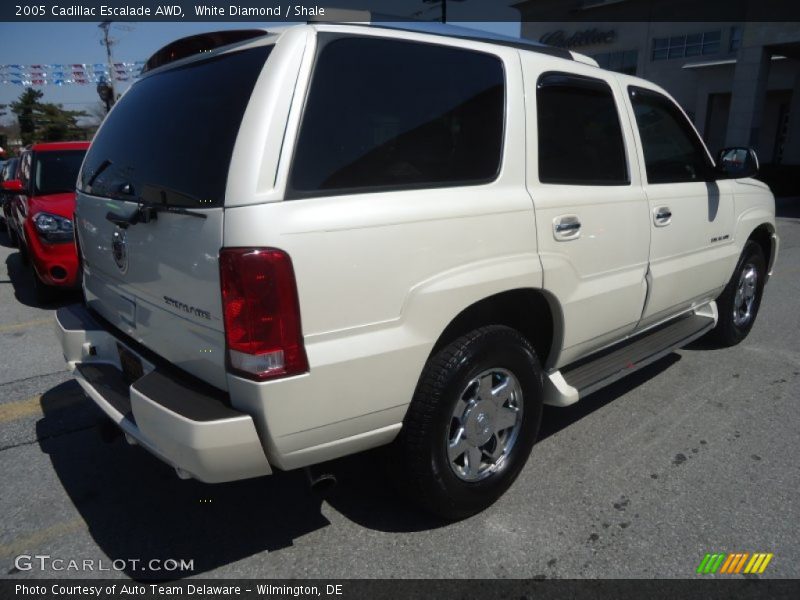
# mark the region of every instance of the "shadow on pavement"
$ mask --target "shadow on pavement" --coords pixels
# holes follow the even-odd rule
[[[674,352],[661,359],[612,384],[589,395],[569,407],[557,407],[545,406],[539,437],[540,442],[566,428],[622,396],[668,369],[682,358]]]
[[[776,216],[783,218],[800,218],[800,197],[780,197],[775,199],[776,207]]]
[[[0,282],[0,284],[13,285],[16,300],[22,304],[30,307],[55,309],[81,301],[81,292],[76,290],[55,290],[53,299],[44,304],[37,301],[35,292],[32,268],[23,262],[21,252],[17,251],[6,257],[6,264],[9,280]]]
[[[63,395],[72,391],[73,381],[49,390],[41,399],[44,416],[36,425],[41,450],[48,454],[61,484],[83,519],[100,549],[111,559],[127,559],[129,567],[123,572],[135,579],[176,579],[205,572],[259,553],[291,546],[295,539],[329,524],[320,511],[321,501],[309,492],[303,472],[280,473],[269,477],[225,484],[210,485],[191,480],[180,480],[172,469],[138,447],[130,447],[120,435],[110,442],[104,442],[98,432],[110,422],[88,398],[83,398],[79,409],[93,412],[92,417],[68,435],[52,435],[58,426],[55,422],[64,418]],[[194,560],[193,570],[169,572],[150,570],[147,563],[154,559]],[[131,564],[130,559],[139,559],[140,564]]]
[[[110,443],[102,441],[97,429],[107,429],[109,422],[88,398],[72,399],[70,411],[65,411],[64,395],[83,395],[75,382],[67,382],[48,391],[41,400],[44,417],[36,425],[41,450],[48,454],[61,484],[87,525],[94,540],[110,559],[140,559],[140,569],[129,568],[124,573],[135,579],[175,579],[203,573],[262,552],[279,550],[293,545],[294,540],[331,524],[321,511],[322,500],[310,490],[304,471],[278,472],[265,478],[213,485],[178,479],[172,469],[140,448],[128,446],[119,435]],[[325,498],[332,508],[351,521],[366,528],[386,532],[422,531],[447,526],[446,522],[417,510],[394,486],[392,465],[384,448],[315,466],[316,473],[335,473],[339,485]],[[681,358],[674,353],[569,408],[546,408],[540,440],[566,428],[663,371]],[[150,559],[194,559],[194,571],[166,573],[141,569]],[[83,415],[78,423],[64,423],[67,413]],[[69,435],[53,434],[66,428],[73,432]]]
[[[684,349],[694,351],[701,351],[720,350],[726,348],[726,346],[707,334],[684,347]]]

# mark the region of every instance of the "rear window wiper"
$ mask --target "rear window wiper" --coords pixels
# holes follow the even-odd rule
[[[91,187],[102,172],[106,170],[109,166],[113,165],[111,161],[105,158],[99,166],[91,176],[87,182],[87,187]]]
[[[149,211],[151,218],[155,219],[158,212],[165,212],[189,216],[206,219],[207,215],[203,212],[199,212],[184,208],[170,205],[148,204],[141,204],[139,208],[140,211]]]
[[[138,223],[148,223],[153,220],[156,220],[159,212],[164,212],[189,216],[204,219],[208,218],[205,213],[194,211],[184,208],[160,204],[152,204],[139,202],[136,210],[129,215],[123,215],[110,210],[107,214],[105,218],[119,227],[125,228]]]

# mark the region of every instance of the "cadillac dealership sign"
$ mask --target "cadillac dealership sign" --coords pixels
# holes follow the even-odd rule
[[[612,43],[616,38],[616,31],[612,30],[602,31],[595,28],[576,32],[569,36],[562,30],[551,31],[542,35],[539,41],[548,45],[567,48],[590,45]]]

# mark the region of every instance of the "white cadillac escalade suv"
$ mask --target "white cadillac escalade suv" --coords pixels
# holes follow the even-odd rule
[[[463,518],[492,504],[518,476],[536,439],[544,403],[565,406],[706,333],[725,346],[739,343],[752,328],[777,251],[773,197],[766,185],[751,178],[758,166],[754,152],[746,148],[723,149],[716,164],[685,114],[664,90],[642,79],[602,70],[587,57],[533,43],[368,25],[302,24],[274,32],[248,30],[193,36],[168,45],[149,60],[144,74],[115,106],[94,139],[79,176],[75,231],[82,264],[85,305],[59,309],[56,324],[66,360],[85,391],[128,438],[175,468],[180,476],[218,483],[302,467],[389,443],[404,490],[423,506],[447,518]]]

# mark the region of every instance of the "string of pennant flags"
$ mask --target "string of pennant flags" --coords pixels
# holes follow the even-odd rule
[[[133,62],[114,62],[111,70],[106,63],[42,64],[23,65],[19,64],[0,64],[0,84],[24,86],[40,86],[53,85],[57,86],[74,85],[88,85],[110,80],[112,68],[114,81],[131,81],[139,76],[144,65],[144,60]]]

